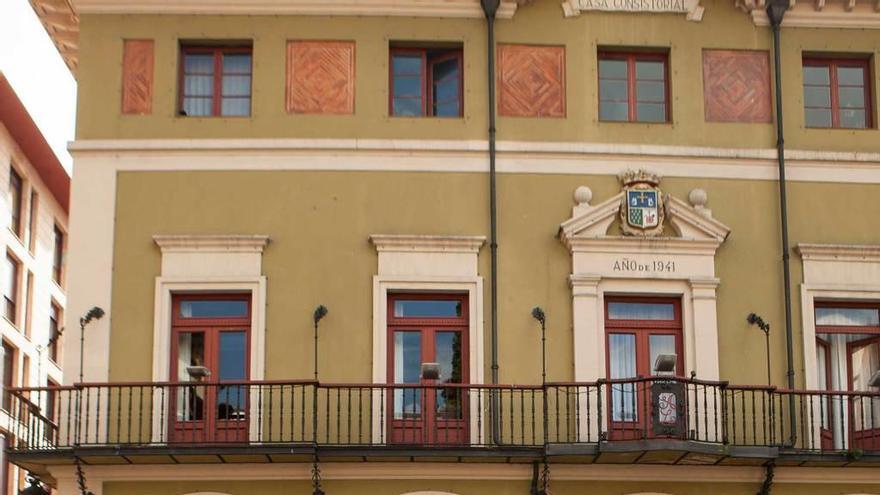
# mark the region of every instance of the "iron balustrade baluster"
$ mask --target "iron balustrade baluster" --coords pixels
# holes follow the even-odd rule
[[[574,388],[575,389],[574,394],[575,420],[573,434],[569,436],[569,442],[578,443],[581,437],[581,428],[580,430],[581,418],[580,414],[581,412],[581,407],[580,386],[575,385]]]
[[[560,417],[559,410],[559,387],[553,387],[554,393],[554,407],[555,411],[554,415],[555,419],[555,436],[557,443],[559,438],[560,425],[559,421]],[[545,432],[545,442],[546,444],[546,439],[550,437],[549,432]],[[545,407],[544,414],[546,418],[547,412],[547,408]]]
[[[386,410],[385,395],[385,389],[380,387],[379,392],[380,399],[379,402],[379,415],[380,419],[379,424],[379,438],[381,444],[386,444],[387,442],[385,427],[385,414]]]
[[[699,388],[699,384],[693,384],[694,419],[695,427],[694,433],[695,439],[700,439],[700,430],[700,411]],[[690,393],[685,393],[685,410],[689,412]],[[690,388],[690,384],[685,384],[685,388],[686,392]],[[705,397],[705,386],[704,388],[704,399]],[[687,413],[689,418],[690,413]],[[704,414],[705,412],[705,406],[704,408]]]
[[[273,441],[273,420],[274,398],[274,386],[270,384],[268,385],[267,414],[267,430],[266,434],[269,441]],[[258,387],[258,395],[262,395],[264,387]],[[262,422],[258,421],[256,424],[260,426],[259,431],[262,431]]]
[[[757,437],[756,430],[757,432],[756,415],[755,390],[751,389],[749,392],[751,397],[752,423],[752,430],[751,428],[753,438],[752,445],[755,445],[756,441],[756,435]]]

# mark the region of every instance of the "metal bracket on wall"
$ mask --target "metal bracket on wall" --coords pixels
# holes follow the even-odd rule
[[[774,475],[774,464],[771,460],[766,466],[766,472],[764,481],[762,485],[761,490],[757,495],[769,495],[771,494]]]

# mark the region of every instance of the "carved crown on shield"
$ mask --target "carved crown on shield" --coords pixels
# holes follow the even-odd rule
[[[652,172],[641,169],[639,170],[628,170],[618,174],[623,186],[623,197],[620,210],[621,224],[621,230],[624,235],[654,237],[662,234],[665,215],[664,197],[658,186],[661,180],[661,176]]]

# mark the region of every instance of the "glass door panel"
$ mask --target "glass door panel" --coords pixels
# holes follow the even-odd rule
[[[871,449],[880,447],[880,397],[864,395],[853,398],[853,411],[852,418],[854,443],[856,447]],[[853,346],[850,353],[851,379],[851,390],[858,392],[873,392],[870,382],[871,378],[880,368],[880,342],[876,339],[871,342]]]
[[[219,340],[219,346],[218,381],[242,381],[246,379],[247,351],[246,331],[225,331],[220,333]],[[246,391],[243,385],[219,385],[216,411],[218,419],[231,420],[245,419],[246,403]]]
[[[669,334],[653,334],[649,336],[649,362],[647,363],[650,368],[649,374],[655,374],[654,367],[658,356],[663,355],[677,355],[676,347],[676,336]],[[672,374],[678,375],[677,362]]]
[[[181,383],[191,382],[195,383],[208,380],[210,376],[210,371],[205,365],[206,350],[205,345],[205,334],[201,332],[183,332],[178,335],[177,350],[177,381]],[[177,387],[176,396],[176,417],[178,421],[203,421],[205,417],[204,413],[205,409],[206,391],[205,386],[191,385]]]
[[[610,379],[620,379],[635,378],[637,374],[636,353],[636,334],[609,334],[609,355]],[[638,413],[636,405],[636,393],[635,384],[628,383],[624,384],[611,384],[611,400],[612,420],[616,422],[634,422],[638,420]]]
[[[437,331],[435,335],[435,358],[439,366],[440,372],[438,384],[450,383],[461,384],[462,378],[461,333],[456,331]],[[447,419],[462,419],[462,388],[445,388],[436,391],[435,410],[438,418]]]
[[[421,376],[422,350],[422,336],[420,331],[397,331],[394,335],[394,384],[419,384]],[[394,419],[400,420],[405,419],[417,419],[421,417],[421,394],[419,388],[399,388],[394,390]]]

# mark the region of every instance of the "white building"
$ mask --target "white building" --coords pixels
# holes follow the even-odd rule
[[[62,384],[60,337],[63,333],[63,315],[66,302],[65,283],[65,264],[70,178],[3,74],[0,71],[0,182],[7,185],[0,204],[0,238],[4,247],[0,277],[0,288],[3,298],[0,302],[0,333],[4,352],[3,369],[4,387],[42,387]],[[3,493],[16,494],[25,481],[22,470],[9,464],[3,467]],[[4,393],[0,409],[0,431],[8,442],[14,441],[13,432],[19,431],[9,422],[10,394]],[[53,404],[38,404],[44,415],[53,415]]]

